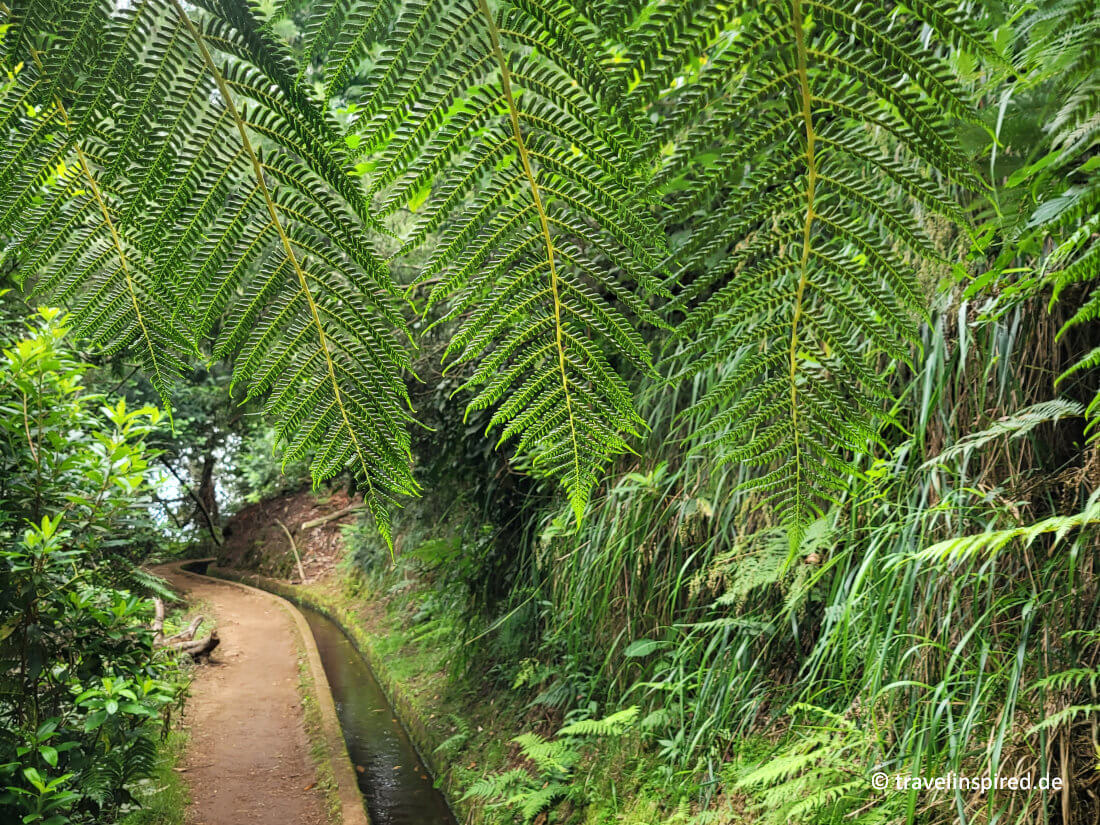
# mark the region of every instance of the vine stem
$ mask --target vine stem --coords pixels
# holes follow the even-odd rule
[[[533,200],[539,219],[548,259],[550,276],[550,290],[553,303],[557,354],[573,449],[575,479],[578,485],[581,481],[579,449],[575,421],[566,368],[558,277],[554,246],[547,215],[542,200],[540,188],[534,175],[520,125],[518,108],[511,90],[511,76],[507,61],[500,44],[499,30],[494,19],[487,0],[478,0],[479,7],[486,21],[494,56],[500,68],[503,97],[506,101],[519,158],[525,175],[529,183]],[[574,512],[579,521],[581,517],[576,501],[573,501]]]

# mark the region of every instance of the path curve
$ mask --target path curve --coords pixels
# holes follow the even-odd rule
[[[185,818],[188,825],[328,825],[324,795],[317,785],[317,776],[305,728],[299,691],[298,654],[304,645],[312,669],[319,669],[319,660],[314,664],[312,637],[304,638],[296,609],[277,596],[251,588],[182,571],[177,565],[166,565],[155,569],[191,602],[200,601],[214,614],[221,642],[209,664],[197,668],[183,716],[189,735],[182,771],[193,799]],[[326,701],[332,703],[322,671],[320,682],[315,681],[324,718]],[[363,821],[345,804],[342,818],[345,823]],[[334,769],[339,773],[339,754],[333,754]]]

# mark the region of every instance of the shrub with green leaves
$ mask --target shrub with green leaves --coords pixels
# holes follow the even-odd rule
[[[27,823],[110,823],[124,806],[133,803],[132,784],[154,769],[158,739],[178,694],[176,666],[165,652],[155,652],[148,624],[152,603],[138,595],[138,587],[152,581],[132,565],[144,556],[156,528],[147,519],[150,452],[143,443],[161,417],[155,407],[133,409],[87,390],[84,383],[86,368],[66,342],[66,319],[58,310],[40,309],[20,339],[5,342],[0,364],[0,605],[0,808]]]

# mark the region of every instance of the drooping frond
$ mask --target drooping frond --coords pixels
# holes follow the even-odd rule
[[[426,307],[452,336],[444,360],[466,370],[471,409],[493,408],[491,424],[537,472],[562,479],[578,518],[609,457],[625,451],[644,425],[635,411],[629,381],[653,369],[642,327],[677,320],[686,374],[721,362],[725,377],[699,404],[711,417],[699,440],[760,470],[746,485],[781,510],[793,542],[822,501],[844,493],[852,452],[876,440],[889,393],[882,373],[909,356],[925,301],[914,268],[939,260],[922,218],[932,212],[958,218],[945,187],[976,180],[952,136],[954,122],[970,118],[968,96],[941,57],[949,46],[976,54],[988,51],[946,0],[868,6],[855,0],[768,0],[762,4],[641,0],[326,0],[282,4],[304,19],[304,55],[290,51],[252,0],[20,0],[5,16],[4,67],[14,70],[0,100],[0,235],[21,276],[42,296],[73,308],[81,332],[107,350],[126,350],[142,363],[161,393],[210,338],[252,397],[266,395],[289,459],[312,452],[317,479],[351,467],[370,489],[369,501],[384,532],[388,500],[416,489],[409,470],[406,333],[393,285],[367,234],[387,220],[420,270],[413,289],[431,287]],[[1092,144],[1091,80],[1070,95],[1058,122],[1067,148]],[[1087,277],[1098,256],[1086,230],[1062,281]],[[353,134],[342,133],[313,89],[348,97]],[[654,313],[652,297],[671,297],[665,313]],[[1087,214],[1091,194],[1065,206]]]
[[[384,535],[390,498],[413,491],[406,425],[409,406],[402,378],[407,362],[405,327],[388,273],[362,231],[374,225],[363,195],[346,173],[337,133],[326,113],[297,86],[295,63],[265,30],[253,7],[234,0],[202,0],[191,12],[176,0],[143,0],[135,4],[47,2],[12,8],[6,64],[24,64],[5,91],[2,107],[6,141],[0,180],[1,230],[21,275],[38,295],[73,308],[79,332],[104,349],[135,354],[161,393],[209,335],[216,335],[215,355],[236,359],[236,380],[247,385],[249,396],[266,394],[289,459],[311,452],[316,480],[350,469],[369,487],[368,501]]]
[[[1083,406],[1073,401],[1062,399],[1056,399],[1049,401],[1036,403],[1011,415],[1003,417],[984,430],[967,434],[922,465],[922,469],[945,465],[961,456],[965,456],[981,449],[991,442],[999,438],[1018,439],[1025,436],[1041,425],[1056,422],[1066,418],[1081,417],[1085,411]]]
[[[661,114],[645,155],[657,165],[655,182],[669,192],[670,224],[695,224],[676,254],[676,282],[687,373],[725,361],[726,377],[699,404],[713,414],[700,439],[722,449],[722,458],[761,467],[761,473],[744,485],[780,510],[794,540],[821,500],[839,496],[851,471],[845,451],[861,451],[875,439],[888,391],[883,369],[908,357],[925,303],[912,262],[939,259],[917,216],[925,212],[957,216],[944,188],[945,180],[973,182],[966,159],[951,137],[953,121],[970,117],[967,97],[940,57],[942,43],[980,51],[966,24],[940,0],[885,7],[844,0],[782,0],[757,4],[662,4],[624,36],[634,61],[621,70],[619,84],[632,106],[649,105]]]
[[[405,253],[432,239],[435,245],[417,281],[434,284],[427,306],[446,306],[442,321],[455,329],[445,357],[453,365],[474,365],[464,389],[476,390],[470,409],[497,407],[490,426],[501,430],[501,442],[514,438],[519,452],[530,456],[534,471],[561,478],[579,519],[606,458],[629,449],[627,440],[644,425],[635,411],[627,381],[628,371],[651,371],[648,350],[637,328],[640,321],[657,321],[642,295],[659,287],[652,274],[662,261],[663,235],[639,191],[630,160],[637,147],[630,122],[609,107],[600,36],[593,23],[563,0],[523,0],[491,7],[485,0],[429,1],[405,5],[385,33],[386,48],[365,83],[372,94],[359,108],[360,148],[373,168],[369,185],[383,215],[389,215],[430,190],[405,240]]]
[[[117,153],[128,151],[147,124],[143,117],[150,98],[163,93],[171,81],[160,69],[185,63],[175,46],[174,33],[153,28],[143,5],[122,10],[113,21],[111,4],[91,2],[55,9],[57,31],[53,33],[45,4],[10,10],[6,16],[14,31],[7,34],[5,45],[22,59],[6,59],[8,67],[19,66],[3,89],[0,113],[6,139],[0,153],[0,235],[6,240],[5,259],[16,258],[16,279],[30,282],[33,297],[67,305],[73,311],[73,332],[98,342],[108,352],[132,352],[161,396],[167,396],[173,376],[183,368],[193,346],[173,317],[171,298],[154,274],[152,263],[129,228],[126,186]],[[121,101],[111,135],[105,134],[85,107],[102,108],[113,85],[121,83],[117,65],[130,61],[125,49],[138,47],[142,40],[159,53],[159,65],[144,77],[146,95],[131,94]],[[85,52],[103,50],[109,64],[85,76],[95,89],[82,85]],[[52,49],[31,35],[48,34],[60,38],[66,48]],[[188,75],[183,67],[179,84],[186,85]]]
[[[949,539],[932,545],[917,552],[914,557],[930,563],[947,565],[968,562],[976,558],[986,558],[994,556],[1007,546],[1020,541],[1025,547],[1031,545],[1041,537],[1053,535],[1051,541],[1058,544],[1076,531],[1091,527],[1100,521],[1100,506],[1095,492],[1082,511],[1069,516],[1052,516],[1029,525],[990,531],[983,533]]]

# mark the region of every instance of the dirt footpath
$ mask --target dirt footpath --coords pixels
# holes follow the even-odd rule
[[[183,774],[192,798],[186,821],[190,825],[324,825],[327,821],[306,734],[297,686],[298,631],[284,608],[271,597],[164,567],[156,570],[192,601],[200,600],[213,609],[221,642],[210,663],[197,669],[183,718],[189,734]]]

